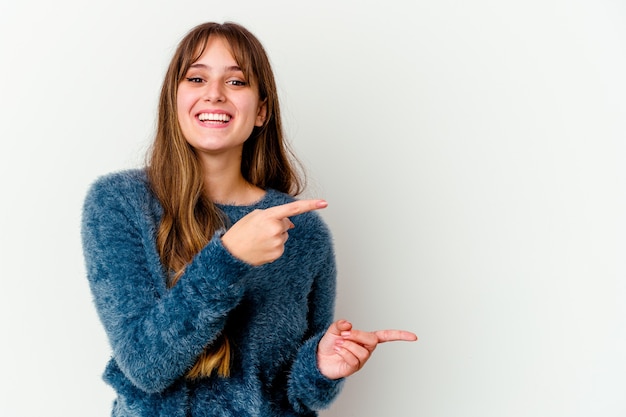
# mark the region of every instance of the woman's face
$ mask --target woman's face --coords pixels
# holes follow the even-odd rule
[[[246,80],[234,58],[226,41],[220,37],[210,37],[202,55],[191,66],[178,86],[177,99],[177,115],[182,132],[187,142],[201,154],[210,155],[230,154],[239,157],[244,143],[255,126],[262,126],[265,120],[266,110],[265,103],[260,101],[256,80]]]

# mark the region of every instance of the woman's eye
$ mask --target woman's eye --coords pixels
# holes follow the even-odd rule
[[[202,83],[203,81],[203,79],[199,77],[187,77],[186,80],[193,83]]]
[[[247,82],[240,80],[228,80],[227,83],[234,86],[246,86],[247,84]]]

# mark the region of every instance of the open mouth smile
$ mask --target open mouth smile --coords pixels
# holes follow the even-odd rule
[[[227,114],[223,113],[200,113],[197,117],[200,122],[207,124],[226,124],[231,120],[231,116]]]

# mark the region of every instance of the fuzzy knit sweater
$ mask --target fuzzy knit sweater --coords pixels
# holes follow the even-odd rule
[[[112,408],[112,417],[238,417],[317,416],[317,410],[328,407],[340,390],[343,380],[330,380],[321,374],[316,363],[317,344],[333,318],[336,272],[331,237],[325,224],[314,211],[290,218],[296,227],[290,231],[283,256],[271,264],[252,266],[234,257],[223,247],[219,231],[193,259],[176,285],[168,289],[166,285],[166,273],[160,261],[155,244],[162,208],[150,190],[144,170],[129,170],[103,176],[93,183],[87,194],[83,208],[82,235],[87,274],[95,305],[111,345],[112,355],[104,373],[104,379],[118,393]],[[215,376],[192,381],[184,377],[202,350],[225,330],[233,350],[231,376],[227,378]],[[263,209],[293,201],[293,197],[268,189],[263,199],[250,206],[219,205],[232,224],[254,209]]]

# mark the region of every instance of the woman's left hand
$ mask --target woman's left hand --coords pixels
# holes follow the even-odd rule
[[[417,341],[417,336],[410,332],[402,330],[382,330],[369,332],[353,329],[351,323],[345,320],[340,320],[331,324],[329,328],[318,344],[317,356],[318,368],[323,375],[330,379],[337,379],[349,376],[360,370],[365,364],[379,343],[394,341]]]

